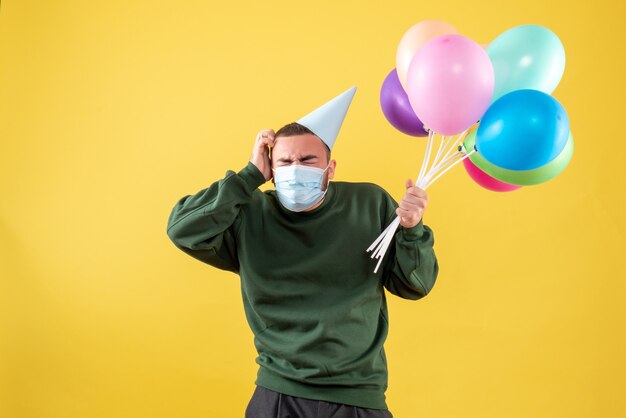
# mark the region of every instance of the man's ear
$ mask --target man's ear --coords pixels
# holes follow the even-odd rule
[[[336,165],[336,160],[331,160],[329,169],[328,178],[330,179],[334,178],[335,171]]]

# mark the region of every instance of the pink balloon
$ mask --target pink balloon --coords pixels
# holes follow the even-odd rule
[[[427,42],[417,51],[410,64],[407,76],[407,93],[411,106],[420,120],[429,128],[437,133],[448,136],[463,132],[482,117],[491,102],[494,89],[494,70],[488,54],[479,44],[462,35],[450,34],[436,37]]]
[[[523,186],[506,183],[496,179],[487,174],[475,165],[468,157],[462,161],[467,172],[474,181],[482,187],[492,191],[500,192],[504,192],[516,190]]]

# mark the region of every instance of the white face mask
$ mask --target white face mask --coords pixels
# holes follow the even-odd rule
[[[318,203],[324,196],[328,189],[328,184],[323,192],[321,188],[324,172],[329,168],[330,164],[324,169],[314,167],[291,164],[293,165],[282,166],[272,169],[274,172],[274,180],[276,192],[281,204],[291,211],[298,212],[308,209]]]

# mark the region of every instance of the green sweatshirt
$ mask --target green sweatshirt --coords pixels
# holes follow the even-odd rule
[[[256,165],[250,162],[238,172],[227,170],[225,177],[192,195],[183,196],[174,206],[168,219],[167,234],[177,248],[204,263],[239,275],[245,316],[253,333],[259,367],[255,384],[287,395],[376,409],[388,409],[385,394],[388,384],[387,362],[383,345],[387,336],[389,320],[384,288],[390,293],[406,299],[417,300],[427,295],[433,287],[438,273],[432,230],[421,221],[412,228],[399,227],[377,273],[373,273],[377,261],[365,250],[396,217],[397,202],[382,188],[372,183],[332,181],[322,203],[310,212],[292,212],[281,205],[274,190],[261,191],[258,187],[266,181]]]

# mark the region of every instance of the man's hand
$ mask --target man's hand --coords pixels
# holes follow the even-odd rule
[[[428,202],[428,197],[424,190],[414,185],[413,179],[408,179],[406,183],[406,193],[395,212],[400,218],[400,225],[406,228],[410,228],[418,224],[422,217]]]
[[[259,132],[256,138],[255,143],[250,160],[261,172],[267,181],[272,178],[271,163],[269,157],[269,147],[274,147],[274,140],[275,132],[271,129],[266,129]]]

